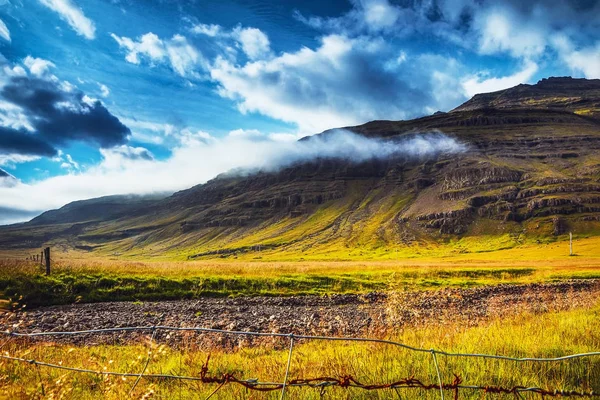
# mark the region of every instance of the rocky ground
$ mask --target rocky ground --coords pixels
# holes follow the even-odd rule
[[[475,325],[487,319],[527,312],[541,312],[589,306],[597,303],[600,298],[600,280],[580,280],[549,284],[504,285],[464,289],[444,289],[436,291],[405,292],[393,294],[373,293],[362,295],[300,296],[283,298],[271,297],[208,298],[197,300],[136,303],[124,302],[85,304],[45,307],[25,312],[7,313],[0,317],[0,329],[27,332],[84,330],[116,327],[161,325],[183,327],[193,326],[233,330],[338,336],[380,336],[393,327],[443,324],[448,321],[458,321],[468,325]],[[66,337],[52,336],[45,339],[83,344],[113,343],[139,339],[139,335],[121,332],[114,334],[90,334]],[[234,344],[240,338],[220,336],[212,342]],[[158,337],[166,338],[168,332],[161,332]]]

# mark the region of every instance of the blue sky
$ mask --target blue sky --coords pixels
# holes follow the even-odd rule
[[[549,76],[600,77],[600,1],[531,1],[441,0],[415,1],[361,0],[348,1],[52,0],[0,0],[0,222],[22,220],[27,212],[32,214],[73,200],[109,194],[179,190],[205,181],[233,167],[252,166],[258,155],[273,154],[297,138],[332,128],[353,125],[376,119],[406,119],[452,109],[476,93],[497,90]],[[31,199],[33,189],[48,192],[44,199]]]

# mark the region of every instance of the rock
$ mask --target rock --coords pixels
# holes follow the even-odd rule
[[[600,280],[579,280],[552,284],[502,285],[469,289],[445,289],[434,291],[396,293],[392,302],[385,293],[370,293],[365,295],[295,296],[288,298],[258,297],[241,297],[233,299],[202,298],[193,303],[182,301],[146,302],[144,313],[136,312],[140,306],[125,302],[119,303],[78,304],[67,306],[55,306],[30,310],[27,314],[20,313],[0,319],[0,330],[10,329],[15,320],[24,320],[16,329],[23,332],[44,331],[82,330],[120,326],[149,326],[155,324],[157,315],[165,318],[165,324],[177,326],[201,326],[216,329],[293,333],[298,334],[365,336],[403,326],[417,326],[421,324],[442,324],[449,319],[464,321],[466,325],[474,325],[485,319],[531,310],[542,310],[545,302],[564,309],[595,300],[600,293]],[[262,343],[253,337],[242,341],[233,335],[188,335],[188,339],[180,332],[172,331],[168,340],[166,331],[156,339],[170,343],[187,342],[191,336],[194,342],[202,345],[233,347]],[[138,342],[147,332],[136,334],[121,332],[113,334],[99,334],[53,337],[53,341],[78,344]],[[195,309],[204,310],[200,318],[192,316]],[[42,315],[46,322],[41,323]]]

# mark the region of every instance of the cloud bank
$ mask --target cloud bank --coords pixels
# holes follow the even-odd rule
[[[392,157],[411,158],[431,157],[441,153],[451,154],[464,151],[466,147],[454,139],[441,133],[418,134],[401,140],[370,139],[344,130],[337,130],[328,134],[301,141],[285,141],[256,132],[238,131],[219,139],[202,132],[190,133],[167,160],[157,161],[147,149],[124,146],[103,150],[103,162],[80,173],[73,172],[30,184],[18,182],[9,187],[0,187],[0,207],[20,210],[24,212],[57,208],[71,201],[116,194],[144,194],[185,189],[208,180],[222,173],[233,170],[257,171],[274,171],[294,164],[322,158],[344,159],[355,162]],[[31,196],[32,193],[44,193],[44,196]]]

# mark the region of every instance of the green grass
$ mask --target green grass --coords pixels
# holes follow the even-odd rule
[[[587,271],[575,273],[543,273],[533,268],[482,269],[467,268],[463,269],[434,269],[338,273],[330,274],[282,274],[270,277],[260,276],[190,276],[186,277],[105,273],[84,273],[60,272],[47,276],[38,273],[0,274],[0,293],[16,305],[25,304],[29,307],[84,302],[180,300],[205,297],[319,295],[338,293],[365,293],[374,291],[401,290],[425,290],[449,287],[471,287],[507,283],[552,282],[567,279],[600,279],[600,272]]]
[[[387,333],[390,339],[427,349],[433,348],[452,352],[497,354],[518,357],[556,357],[574,353],[598,351],[600,347],[600,307],[592,304],[591,308],[542,314],[524,314],[488,321],[472,328],[456,321],[444,321],[439,324],[402,328]],[[0,359],[0,391],[7,399],[40,398],[43,390],[47,398],[67,398],[90,399],[152,398],[187,399],[205,398],[219,386],[215,384],[193,384],[167,380],[142,380],[132,394],[128,394],[135,378],[106,377],[61,371]],[[328,376],[336,378],[349,375],[364,383],[386,383],[413,376],[427,384],[436,384],[437,378],[431,354],[414,352],[385,344],[312,341],[297,340],[291,361],[289,379]],[[240,341],[235,348],[228,350],[198,345],[194,334],[185,337],[182,347],[170,347],[163,342],[150,344],[152,358],[146,372],[198,376],[201,368],[210,354],[209,375],[220,376],[229,372],[240,379],[256,378],[262,381],[282,382],[287,361],[287,338],[268,339],[253,347]],[[451,382],[457,373],[465,385],[498,386],[535,386],[553,390],[600,391],[600,357],[550,363],[518,362],[439,356],[438,361],[443,382]],[[148,345],[142,339],[137,344],[76,346],[14,341],[2,348],[6,354],[28,359],[32,358],[73,367],[124,372],[140,372],[148,354]],[[366,391],[360,389],[326,388],[324,398],[365,399],[389,399],[397,395],[392,390]],[[215,399],[278,399],[280,392],[264,393],[249,392],[238,386],[231,384],[219,389]],[[319,389],[289,388],[287,399],[321,399]],[[438,399],[440,392],[415,389],[400,389],[401,398]],[[464,390],[459,399],[503,398],[512,399],[514,395],[496,395]],[[204,334],[203,339],[210,340],[212,334]],[[542,398],[524,394],[524,398]],[[449,399],[454,393],[446,392]]]
[[[280,275],[273,277],[200,276],[179,278],[174,276],[124,275],[105,273],[86,274],[66,272],[60,272],[49,276],[33,273],[25,273],[6,275],[0,275],[0,293],[12,300],[30,307],[81,302],[134,301],[189,299],[205,297],[240,296],[257,296],[320,295],[336,293],[363,293],[373,291],[385,291],[390,287],[408,289],[426,289],[442,287],[466,287],[498,283],[517,282],[534,274],[535,270],[530,268],[519,269],[479,269],[360,273],[333,274],[329,275],[305,274]]]
[[[139,275],[128,275],[92,274],[84,275],[64,273],[59,273],[51,276],[26,274],[9,277],[0,277],[0,292],[12,299],[19,299],[19,303],[26,304],[30,307],[78,302],[135,301],[190,299],[202,297],[216,297],[238,295],[262,295],[271,296],[361,292],[384,289],[386,282],[380,279],[373,281],[360,276],[325,276],[309,275],[281,276],[273,278],[247,277],[194,277],[190,278],[158,277]]]
[[[302,261],[270,261],[267,255],[265,259],[247,261],[231,259],[184,261],[138,261],[127,257],[96,258],[80,253],[55,253],[51,276],[43,276],[42,269],[31,262],[0,259],[0,299],[23,303],[30,307],[44,305],[83,302],[189,299],[210,296],[266,295],[271,296],[346,293],[361,293],[393,289],[412,290],[424,290],[448,287],[468,287],[506,283],[552,282],[568,279],[589,279],[600,278],[600,237],[578,238],[575,244],[576,257],[568,257],[568,242],[529,243],[501,250],[483,251],[489,247],[503,248],[509,239],[508,235],[494,239],[480,238],[479,242],[463,239],[440,246],[412,248],[413,254],[408,256],[401,251],[393,252],[381,250],[387,258],[359,261],[322,261],[309,259]],[[466,252],[466,248],[477,249],[477,252]]]

